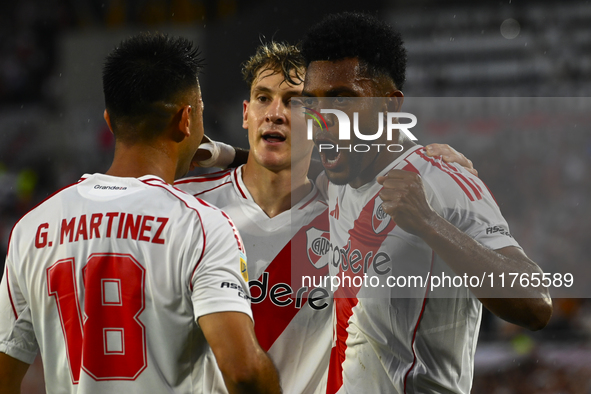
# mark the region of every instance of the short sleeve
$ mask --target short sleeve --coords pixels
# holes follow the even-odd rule
[[[455,226],[482,244],[493,250],[509,246],[521,247],[510,233],[509,227],[492,195],[484,183],[477,177],[460,168],[453,172],[443,172],[432,177],[428,177],[425,183],[427,194],[431,196],[430,203],[439,214]]]
[[[16,276],[12,274],[13,270],[9,269],[9,261],[7,258],[5,274],[0,285],[0,351],[23,362],[30,364],[33,362],[38,352],[38,346],[33,328],[30,310],[20,292]]]
[[[233,311],[245,313],[252,318],[248,281],[247,262],[243,244],[238,231],[229,217],[223,211],[217,210],[210,214],[202,217],[202,224],[204,236],[203,254],[191,278],[192,298],[196,320],[201,316],[213,313]]]

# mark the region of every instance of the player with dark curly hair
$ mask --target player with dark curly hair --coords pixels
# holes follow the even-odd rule
[[[271,41],[259,45],[254,54],[243,64],[242,73],[250,91],[249,99],[243,102],[243,127],[248,130],[250,150],[245,165],[221,172],[183,179],[176,182],[177,187],[227,211],[236,222],[244,241],[249,260],[248,270],[251,281],[253,313],[257,338],[277,366],[285,393],[301,394],[324,393],[326,389],[326,377],[332,342],[332,301],[325,289],[306,286],[291,280],[295,272],[320,277],[328,275],[325,250],[310,245],[325,245],[328,241],[328,213],[325,202],[312,181],[307,177],[313,143],[291,131],[299,128],[293,124],[291,100],[301,94],[305,72],[304,60],[298,47],[288,43]],[[463,156],[447,146],[432,147],[450,154],[450,159],[470,164]],[[290,292],[294,297],[288,298]]]
[[[336,152],[320,154],[326,173],[320,176],[317,185],[326,192],[329,204],[331,251],[329,268],[332,278],[342,279],[335,294],[336,344],[331,354],[328,393],[470,393],[473,374],[473,360],[483,305],[498,316],[510,322],[535,330],[544,328],[552,312],[551,301],[546,288],[520,287],[502,295],[485,286],[481,289],[450,284],[441,291],[418,285],[436,277],[468,277],[509,273],[542,275],[541,269],[527,257],[508,231],[508,226],[490,192],[480,180],[462,169],[427,156],[423,148],[395,129],[391,139],[403,149],[396,151],[374,149],[360,154],[343,148],[362,141],[357,137],[339,141],[339,124],[331,113],[325,113],[327,128],[314,128],[314,140],[317,146],[324,144],[339,147]],[[401,90],[405,79],[406,52],[400,36],[388,24],[366,14],[345,13],[329,16],[309,31],[303,42],[302,49],[307,67],[303,94],[305,103],[332,102],[335,106],[349,103],[360,119],[370,114],[362,99],[379,97],[390,112],[400,112],[404,96]],[[414,278],[415,286],[391,286],[391,278]],[[374,143],[389,143],[384,132]],[[369,282],[378,285],[354,285]]]

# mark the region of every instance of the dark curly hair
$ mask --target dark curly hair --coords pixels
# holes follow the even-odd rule
[[[392,79],[397,89],[402,89],[405,81],[405,76],[407,56],[401,35],[392,29],[390,25],[370,15],[359,13],[342,13],[329,15],[308,31],[302,43],[302,53],[306,61],[306,67],[313,61],[331,60],[340,60],[346,58],[358,58],[370,77],[387,76]]]

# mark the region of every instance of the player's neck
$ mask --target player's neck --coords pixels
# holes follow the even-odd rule
[[[142,144],[127,145],[123,144],[117,144],[115,150],[114,159],[109,169],[105,174],[120,177],[133,177],[138,178],[147,175],[154,175],[159,177],[171,185],[175,180],[176,162],[174,158],[174,154],[161,146],[153,146]]]
[[[306,175],[308,167],[303,165],[288,168],[275,171],[266,168],[256,163],[250,155],[247,164],[243,167],[242,176],[243,181],[257,205],[270,217],[274,217],[290,209],[308,194],[312,190],[312,185]]]

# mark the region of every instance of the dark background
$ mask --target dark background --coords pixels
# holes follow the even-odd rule
[[[476,104],[460,106],[465,120],[460,131],[452,116],[442,116],[440,121],[417,127],[416,133],[421,143],[448,142],[472,159],[480,174],[494,194],[515,236],[528,254],[548,272],[585,267],[590,263],[591,132],[586,112],[591,84],[591,4],[587,1],[379,1],[300,1],[296,2],[217,0],[23,0],[0,3],[0,253],[5,254],[10,230],[19,217],[56,190],[75,181],[84,173],[105,172],[112,158],[113,140],[102,118],[103,107],[100,73],[103,57],[121,40],[140,31],[163,31],[190,37],[203,49],[207,65],[201,80],[205,105],[206,132],[214,138],[246,147],[246,131],[241,128],[242,100],[249,98],[247,87],[241,79],[240,67],[260,42],[271,39],[297,42],[308,28],[328,13],[349,10],[366,11],[388,21],[404,35],[409,57],[405,96],[413,97],[494,97],[506,104],[498,109],[500,118],[527,105],[527,97],[579,97],[578,119],[567,118],[564,110],[524,113],[509,125],[496,120],[494,114],[481,115]],[[586,298],[554,298],[555,312],[548,328],[536,333],[527,332],[485,313],[476,358],[474,393],[591,393],[590,304]],[[31,370],[22,392],[37,393],[40,379],[38,362]]]

